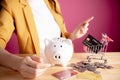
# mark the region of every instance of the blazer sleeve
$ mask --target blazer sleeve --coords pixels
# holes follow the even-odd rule
[[[3,0],[1,4],[2,7],[0,13],[0,47],[5,48],[7,43],[11,37],[12,34],[15,28],[14,27],[14,23],[12,15],[12,10],[11,10],[9,5],[7,4],[10,3],[6,1],[8,0]]]

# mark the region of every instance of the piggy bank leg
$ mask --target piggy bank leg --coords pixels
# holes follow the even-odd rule
[[[51,63],[51,66],[55,66],[55,64]]]
[[[62,65],[63,67],[67,67],[67,63],[63,63]]]

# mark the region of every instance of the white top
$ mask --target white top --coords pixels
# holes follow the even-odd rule
[[[58,25],[55,21],[51,13],[45,3],[44,0],[28,0],[30,7],[31,7],[35,22],[38,33],[40,44],[40,49],[41,53],[44,53],[45,41],[44,41],[47,37],[47,39],[51,39],[55,37],[60,37],[60,35],[61,33]]]

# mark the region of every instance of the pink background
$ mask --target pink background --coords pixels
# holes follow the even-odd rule
[[[119,0],[59,0],[63,16],[67,29],[70,33],[74,29],[76,25],[90,17],[93,16],[95,17],[94,20],[91,21],[89,26],[89,30],[87,34],[83,37],[74,41],[73,40],[74,46],[74,51],[77,52],[83,52],[82,47],[82,42],[87,35],[88,34],[89,34],[93,35],[96,39],[100,40],[101,38],[101,33],[106,33],[115,41],[110,43],[109,42],[108,50],[106,51],[111,52],[120,52],[120,8],[120,4]],[[18,50],[18,45],[16,39],[17,39],[15,35],[14,33],[11,39],[6,48],[7,49],[11,52],[16,53],[18,53],[19,49]]]

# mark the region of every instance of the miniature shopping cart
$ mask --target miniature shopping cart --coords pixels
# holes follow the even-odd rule
[[[102,46],[104,45],[95,45],[87,47],[87,52],[91,54],[87,56],[87,60],[88,62],[92,62],[92,60],[95,60],[93,59],[98,60],[104,61],[103,62],[105,65],[107,62],[107,58],[106,60],[104,53],[105,53],[104,50],[105,52],[105,47]]]
[[[92,62],[92,60],[95,60],[93,59],[103,61],[104,64],[108,63],[107,62],[107,58],[106,60],[104,52],[105,53],[107,51],[108,45],[109,42],[114,41],[105,34],[102,34],[102,38],[101,41],[99,41],[89,34],[85,39],[83,42],[84,46],[84,50],[89,53],[91,54],[87,56],[87,60],[88,62]]]

